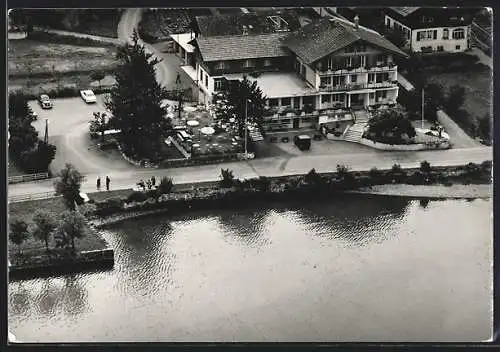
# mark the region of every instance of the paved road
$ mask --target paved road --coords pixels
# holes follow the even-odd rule
[[[121,42],[129,42],[132,36],[134,29],[138,29],[137,28],[142,16],[143,9],[139,8],[129,8],[124,11],[118,26],[118,35]],[[168,60],[162,60],[156,67],[157,81],[162,85],[168,89],[172,89],[172,83],[175,82],[177,72],[176,68],[169,64]],[[151,53],[160,59],[163,58],[163,53],[152,45],[140,40],[140,44],[144,45],[146,52]]]
[[[380,153],[375,159],[373,153],[359,154],[309,156],[301,156],[285,158],[278,157],[252,160],[248,162],[239,162],[162,170],[155,169],[130,171],[114,171],[107,174],[112,179],[111,190],[132,188],[141,179],[147,179],[154,175],[158,179],[163,176],[168,176],[173,178],[174,183],[179,184],[186,183],[218,181],[221,168],[230,168],[238,179],[262,176],[278,176],[307,173],[310,169],[314,168],[319,172],[335,172],[337,164],[344,164],[348,166],[354,171],[368,170],[375,166],[380,169],[390,169],[395,162],[403,167],[419,167],[421,160],[428,160],[432,166],[440,166],[461,165],[470,162],[479,163],[486,160],[492,160],[492,147],[481,147],[468,149],[454,149],[439,151],[401,152]],[[20,196],[34,193],[49,192],[53,191],[52,179],[34,182],[9,185],[9,196]],[[95,181],[98,175],[105,178],[105,174],[89,173],[86,181],[82,186],[82,192],[95,192]]]

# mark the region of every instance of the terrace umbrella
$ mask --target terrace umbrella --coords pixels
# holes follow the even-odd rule
[[[213,135],[215,132],[214,128],[207,126],[208,127],[204,127],[200,129],[200,134],[205,134],[203,135],[209,136]]]
[[[190,127],[195,127],[199,125],[199,122],[195,120],[189,120],[191,121],[187,121],[187,125]]]

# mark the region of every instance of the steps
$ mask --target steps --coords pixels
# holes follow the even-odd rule
[[[353,113],[355,117],[356,124],[361,123],[367,123],[370,118],[371,117],[369,112],[365,110],[353,110]]]
[[[359,143],[362,137],[366,124],[367,123],[356,123],[349,127],[348,129],[345,133],[343,137],[344,140],[350,142]]]

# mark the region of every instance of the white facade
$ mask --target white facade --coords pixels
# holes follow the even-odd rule
[[[412,29],[398,21],[387,15],[385,15],[385,24],[391,28],[401,29],[405,33],[408,40],[408,45],[411,49],[412,52],[422,52],[422,49],[435,52],[449,52],[453,53],[467,51],[470,47],[470,26],[446,27],[441,27],[417,29]]]
[[[413,52],[421,52],[423,48],[432,48],[432,51],[457,52],[462,52],[469,49],[469,40],[470,26],[463,26],[459,27],[442,27],[421,29],[413,30],[411,34],[411,47]]]

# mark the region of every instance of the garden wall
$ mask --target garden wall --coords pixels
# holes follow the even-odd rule
[[[449,149],[449,142],[442,142],[434,144],[417,144],[393,145],[376,142],[366,138],[362,138],[359,143],[366,146],[380,150],[391,151],[413,151],[428,150],[432,150]]]

